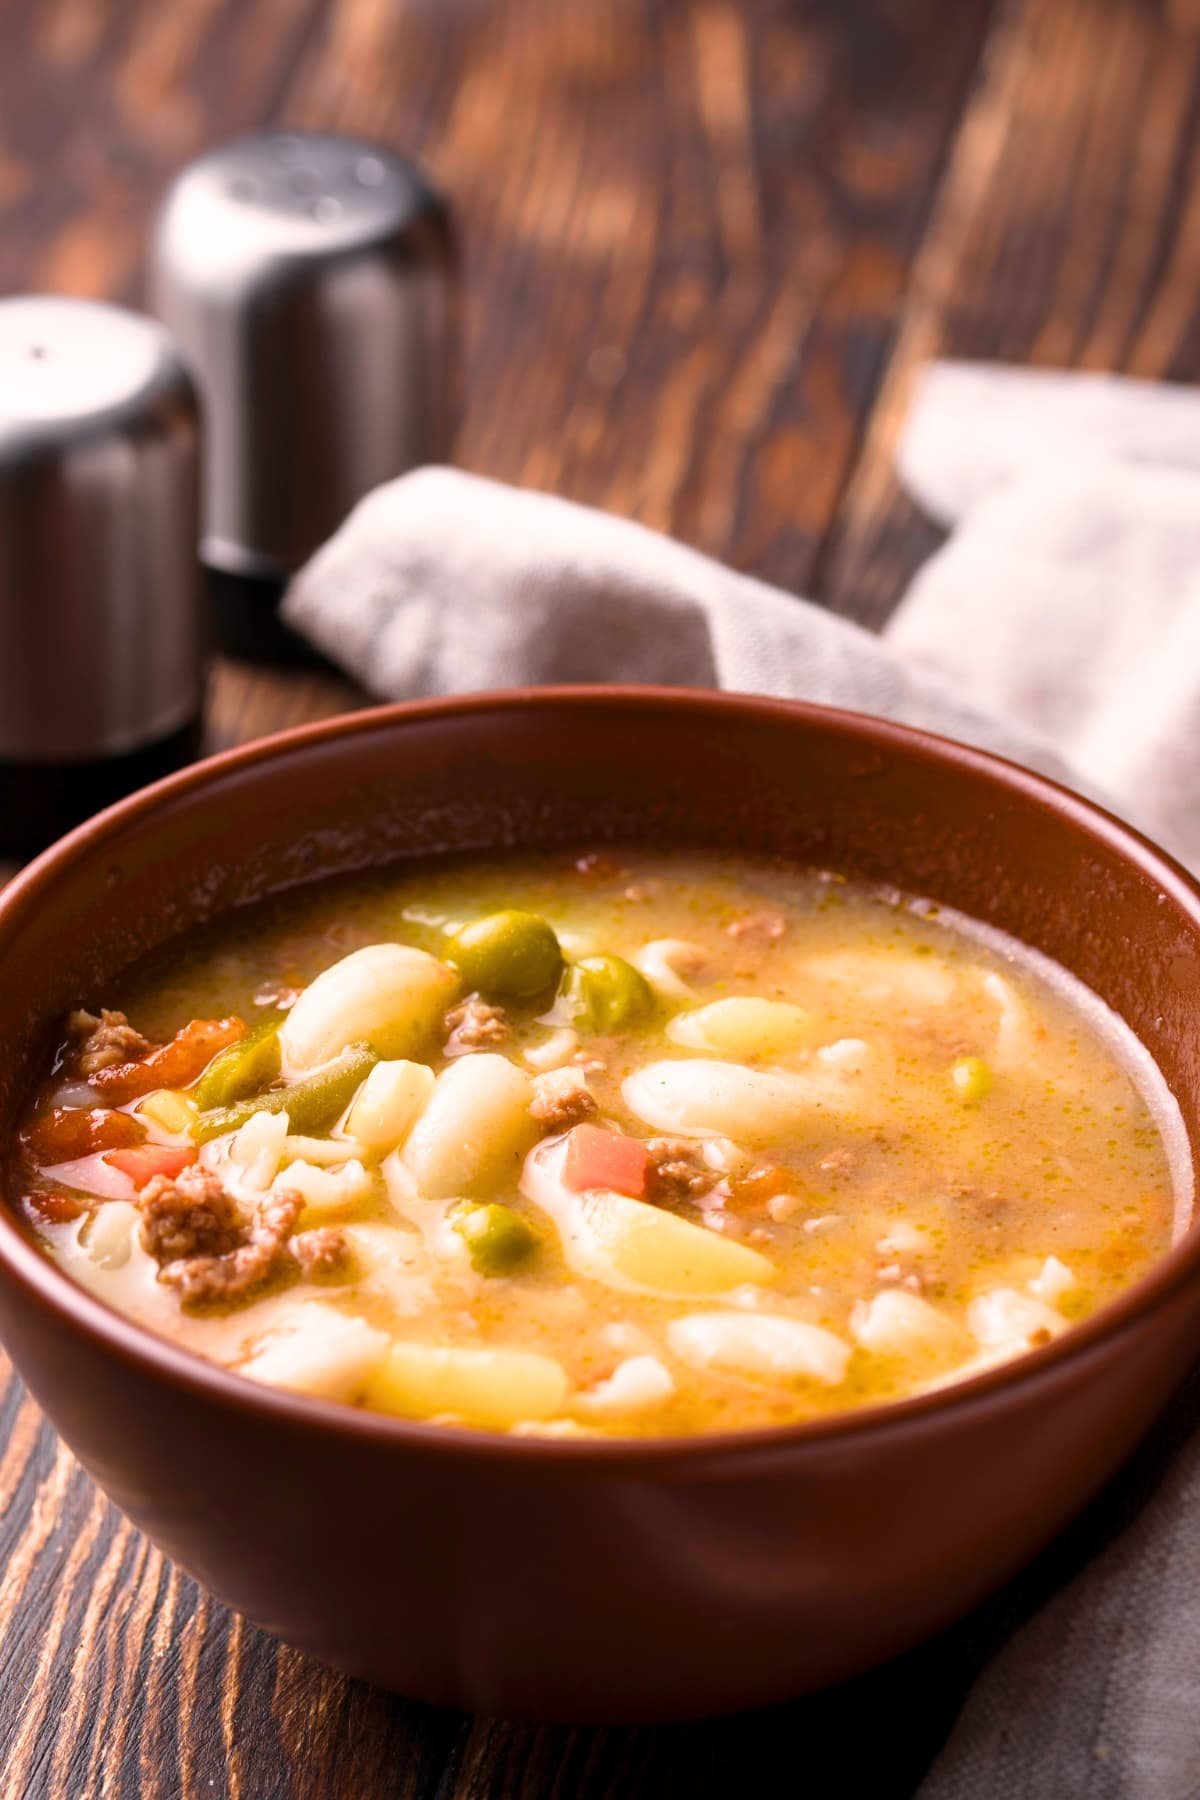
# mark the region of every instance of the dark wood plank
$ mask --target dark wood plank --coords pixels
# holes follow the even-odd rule
[[[442,7],[364,3],[330,8],[283,107],[287,123],[373,134],[415,154],[453,198],[465,239],[465,411],[456,460],[493,477],[544,488],[637,518],[787,587],[804,590],[835,517],[888,351],[909,269],[929,215],[941,162],[977,61],[993,0],[828,0],[801,8],[767,0],[739,6],[684,0],[578,0],[569,8],[454,0]],[[275,727],[272,693],[249,686],[240,716],[247,731]]]
[[[895,448],[916,373],[932,355],[975,357],[1191,381],[1200,377],[1200,9],[1191,0],[1162,8],[1135,0],[1012,0],[997,23],[980,83],[955,148],[914,276],[870,426],[859,448],[845,504],[814,571],[814,587],[833,607],[867,623],[885,619],[939,535],[897,488],[893,472]]]
[[[0,290],[42,289],[132,300],[140,291],[143,238],[149,210],[178,164],[214,138],[251,128],[275,111],[289,72],[322,14],[322,0],[172,0],[10,0],[0,18],[0,199],[5,227],[0,237]]]
[[[357,8],[334,18],[298,80],[286,111],[293,121],[374,131],[419,153],[457,202],[466,235],[467,410],[459,456],[466,465],[634,516],[785,584],[802,585],[834,509],[880,369],[948,135],[979,51],[987,0],[857,0],[805,5],[596,0],[551,7],[511,3]]]

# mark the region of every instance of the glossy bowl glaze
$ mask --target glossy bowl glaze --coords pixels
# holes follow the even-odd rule
[[[1041,1547],[1116,1468],[1200,1349],[1200,1238],[1193,1232],[1117,1302],[1048,1347],[963,1385],[893,1405],[772,1432],[639,1442],[512,1439],[406,1422],[267,1391],[171,1347],[88,1296],[41,1256],[11,1215],[0,1216],[0,1330],[29,1387],[94,1478],[154,1541],[223,1600],[296,1646],[348,1671],[425,1700],[536,1717],[622,1719],[685,1717],[769,1702],[840,1679],[910,1645],[968,1609]],[[0,1121],[9,1129],[55,1018],[164,937],[289,884],[403,855],[619,839],[773,852],[932,896],[1052,955],[1109,1002],[1154,1054],[1182,1108],[1194,1154],[1200,1149],[1200,891],[1176,865],[1108,816],[1040,779],[965,748],[869,718],[798,705],[678,691],[589,689],[486,696],[390,708],[305,728],[215,759],[132,798],[55,846],[0,896]]]

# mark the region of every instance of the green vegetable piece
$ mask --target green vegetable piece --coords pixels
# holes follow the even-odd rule
[[[540,916],[515,909],[487,916],[464,927],[450,941],[445,958],[458,971],[467,989],[490,995],[528,1000],[544,992],[559,979],[563,964],[561,948],[552,927]]]
[[[994,1084],[993,1073],[987,1062],[977,1056],[958,1059],[953,1066],[951,1078],[954,1089],[959,1098],[970,1104],[978,1103],[990,1092]]]
[[[282,1015],[272,1014],[242,1039],[218,1054],[203,1073],[191,1096],[201,1111],[227,1106],[266,1087],[279,1076],[281,1061],[278,1033]]]
[[[576,1017],[595,1031],[613,1031],[626,1024],[649,1016],[655,1004],[653,991],[644,976],[630,963],[617,955],[601,955],[582,959],[573,965],[566,978],[565,992],[574,1006]]]
[[[453,1228],[464,1240],[474,1267],[484,1275],[500,1275],[509,1273],[533,1253],[537,1243],[536,1235],[523,1219],[509,1207],[496,1203],[475,1205],[465,1204],[455,1209],[452,1220]]]
[[[194,1141],[201,1143],[238,1129],[258,1112],[288,1112],[290,1131],[303,1135],[315,1133],[332,1125],[343,1112],[379,1058],[368,1044],[353,1044],[318,1072],[290,1085],[272,1089],[229,1106],[201,1113],[193,1129]]]

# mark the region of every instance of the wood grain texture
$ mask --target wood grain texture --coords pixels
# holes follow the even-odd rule
[[[1200,8],[1155,6],[1128,0],[1014,0],[997,16],[976,92],[956,140],[867,431],[862,438],[843,506],[818,561],[813,585],[836,609],[873,624],[887,618],[914,569],[937,543],[938,534],[898,489],[893,472],[896,443],[920,367],[932,356],[945,355],[1123,372],[1146,378],[1196,381],[1200,371]]]
[[[457,201],[466,234],[467,411],[458,456],[468,467],[613,508],[788,585],[803,585],[834,510],[888,344],[943,152],[979,50],[987,0],[916,4],[902,0],[803,5],[593,0],[572,5],[383,6],[366,1],[333,15],[288,98],[288,119],[366,130],[412,146]],[[396,81],[397,68],[428,70],[421,90]]]
[[[466,244],[466,396],[458,459],[471,468],[619,510],[858,617],[881,618],[934,537],[895,493],[890,460],[914,371],[935,350],[1193,377],[1200,344],[1195,294],[1200,261],[1200,9],[1180,0],[570,0],[6,0],[0,18],[0,289],[44,287],[137,300],[145,219],[174,167],[208,142],[271,121],[371,134],[417,154],[454,198]],[[970,1628],[839,1692],[745,1719],[661,1731],[537,1729],[435,1712],[342,1680],[226,1612],[162,1559],[96,1492],[0,1362],[0,1800],[343,1800],[603,1800],[787,1793],[909,1794],[982,1652]],[[214,748],[358,702],[339,682],[221,666],[213,674],[208,735]]]

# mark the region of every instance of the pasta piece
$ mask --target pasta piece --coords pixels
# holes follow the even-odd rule
[[[288,1074],[310,1071],[332,1060],[349,1045],[366,1042],[383,1058],[404,1058],[427,1045],[440,1026],[445,1011],[458,989],[458,979],[449,968],[424,951],[391,942],[364,946],[323,971],[299,997],[280,1026],[279,1041]]]
[[[429,1275],[429,1255],[420,1234],[397,1226],[372,1223],[351,1223],[340,1228],[355,1264],[363,1275],[363,1290],[384,1295],[394,1314],[400,1317],[415,1317],[436,1305],[436,1294]]]
[[[230,1160],[239,1168],[244,1186],[264,1191],[271,1183],[282,1159],[289,1131],[289,1118],[286,1110],[275,1113],[260,1112],[253,1115],[235,1135],[229,1147]]]
[[[137,1207],[129,1201],[111,1200],[98,1207],[81,1229],[79,1242],[91,1260],[100,1268],[115,1270],[123,1267],[128,1261],[133,1249],[140,1215]]]
[[[640,1287],[671,1295],[718,1294],[738,1286],[770,1281],[776,1272],[769,1259],[747,1246],[648,1203],[611,1192],[599,1191],[578,1195],[578,1207],[587,1234],[611,1268]]]
[[[289,1118],[286,1111],[273,1112],[261,1111],[253,1114],[239,1130],[213,1139],[200,1148],[200,1162],[219,1175],[229,1192],[239,1199],[252,1201],[270,1187],[282,1163],[289,1131]]]
[[[982,974],[981,986],[997,1006],[999,1015],[992,1055],[996,1066],[1003,1070],[1021,1070],[1027,1062],[1034,1045],[1034,1027],[1028,1009],[1008,981],[993,970]]]
[[[639,1356],[653,1354],[656,1348],[655,1340],[647,1328],[627,1320],[614,1320],[600,1327],[598,1335],[607,1345],[627,1359]]]
[[[468,1194],[482,1186],[497,1185],[507,1176],[516,1182],[523,1156],[539,1131],[528,1110],[535,1092],[531,1079],[502,1055],[480,1052],[453,1062],[436,1080],[430,1099],[412,1129],[401,1156],[422,1195],[433,1199]]]
[[[628,1358],[619,1364],[610,1376],[576,1398],[575,1405],[585,1413],[626,1415],[657,1409],[675,1393],[675,1382],[666,1366],[654,1355],[642,1354]]]
[[[1010,1288],[996,1288],[973,1299],[967,1307],[967,1325],[983,1350],[996,1350],[1006,1354],[1017,1354],[1066,1330],[1067,1322],[1061,1313],[1035,1295]]]
[[[413,1231],[396,1225],[373,1223],[351,1223],[342,1228],[345,1239],[357,1262],[368,1271],[385,1270],[419,1271],[425,1268],[428,1260],[420,1236]]]
[[[756,997],[726,998],[674,1017],[667,1026],[667,1034],[675,1043],[719,1055],[777,1057],[803,1046],[812,1037],[809,1013],[789,1003]]]
[[[537,1071],[544,1072],[559,1068],[570,1062],[579,1047],[579,1036],[576,1030],[567,1025],[554,1031],[539,1045],[527,1047],[522,1053],[524,1061]]]
[[[961,1347],[961,1331],[949,1317],[918,1295],[901,1288],[887,1288],[867,1300],[858,1302],[851,1313],[850,1329],[857,1342],[872,1353],[892,1357],[910,1359],[951,1355]]]
[[[560,1363],[544,1355],[508,1348],[462,1348],[395,1342],[372,1375],[365,1397],[368,1407],[414,1418],[428,1418],[449,1414],[477,1424],[503,1427],[529,1420],[544,1420],[561,1411],[568,1397],[568,1380]]]
[[[847,1037],[836,1040],[819,1048],[816,1055],[822,1065],[850,1074],[862,1074],[870,1065],[872,1058],[871,1046],[864,1039]]]
[[[885,1234],[878,1239],[875,1246],[877,1252],[886,1257],[918,1255],[929,1252],[931,1242],[929,1231],[904,1220],[899,1220],[890,1226]]]
[[[720,1174],[734,1176],[746,1173],[753,1165],[756,1159],[753,1152],[734,1143],[732,1139],[721,1137],[714,1137],[703,1142],[702,1152],[705,1163]]]
[[[279,1171],[273,1185],[276,1191],[292,1191],[300,1194],[305,1202],[299,1229],[323,1224],[349,1213],[372,1195],[372,1179],[359,1160],[349,1160],[338,1170],[328,1169],[300,1160]]]
[[[432,1094],[435,1082],[433,1071],[423,1064],[404,1059],[380,1062],[370,1072],[345,1121],[345,1133],[371,1151],[384,1154],[402,1143]]]
[[[697,945],[680,939],[658,939],[647,944],[631,958],[633,964],[661,997],[670,1001],[686,1003],[695,999],[695,990],[683,977],[679,970],[693,972],[701,967],[705,959],[703,950]]]
[[[648,1203],[608,1190],[573,1191],[561,1181],[564,1147],[561,1143],[534,1152],[527,1160],[521,1190],[555,1220],[568,1263],[579,1272],[626,1291],[652,1293],[666,1298],[724,1294],[740,1286],[772,1281],[776,1271],[769,1259],[747,1246]]]
[[[754,1070],[733,1063],[695,1059],[650,1063],[626,1078],[621,1092],[634,1114],[657,1130],[685,1136],[730,1138],[743,1143],[772,1143],[789,1135],[822,1106],[822,1090],[801,1074]]]
[[[303,1160],[321,1167],[340,1167],[354,1158],[358,1146],[355,1142],[342,1138],[318,1138],[301,1135],[289,1135],[284,1139],[283,1154],[283,1165]]]
[[[240,1365],[237,1372],[263,1384],[326,1399],[348,1402],[358,1400],[388,1347],[387,1334],[315,1300],[294,1306],[283,1323],[264,1340],[256,1353]]]
[[[1053,1305],[1077,1285],[1074,1274],[1058,1257],[1051,1255],[1044,1262],[1039,1274],[1028,1282],[1029,1291],[1038,1298]]]
[[[828,1329],[800,1320],[779,1315],[732,1312],[710,1312],[677,1319],[668,1326],[668,1346],[680,1359],[702,1370],[715,1369],[773,1382],[807,1379],[837,1387],[844,1379],[852,1348]]]

